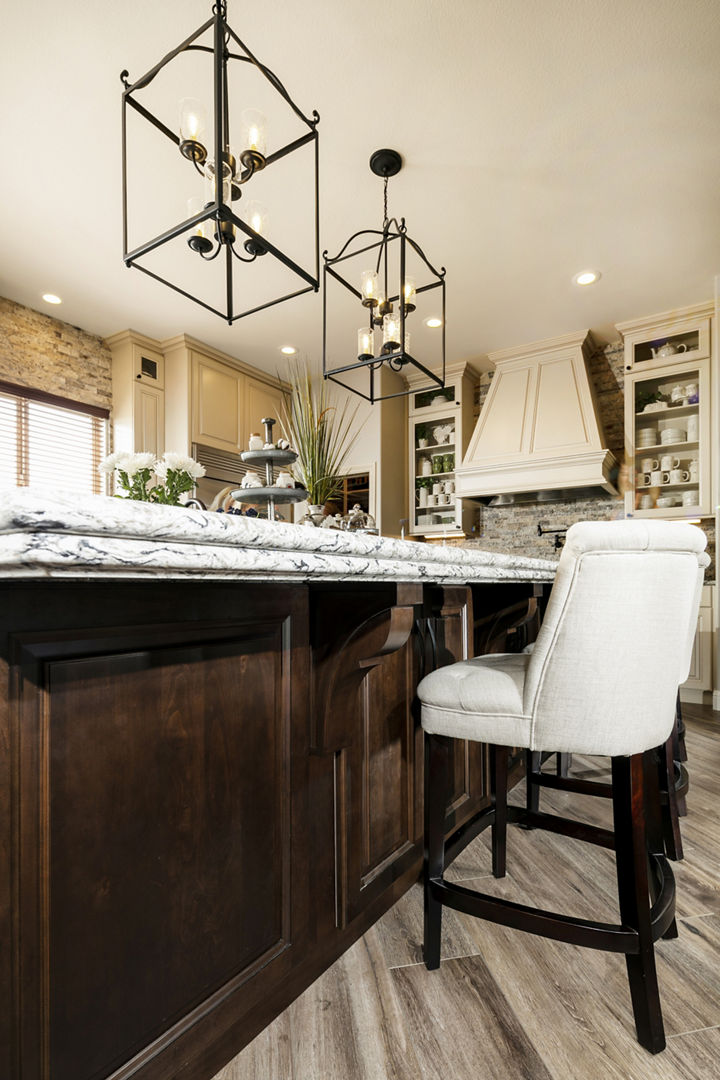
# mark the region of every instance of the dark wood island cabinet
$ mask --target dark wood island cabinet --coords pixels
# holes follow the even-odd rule
[[[542,589],[540,563],[534,576],[472,584],[391,580],[256,580],[234,577],[104,576],[97,566],[70,576],[8,572],[0,585],[0,859],[0,928],[3,946],[0,967],[0,1075],[25,1080],[207,1080],[359,937],[418,878],[422,854],[422,738],[413,696],[424,672],[473,652],[473,605],[487,611],[507,606]],[[475,746],[457,752],[449,832],[485,800],[485,759]]]

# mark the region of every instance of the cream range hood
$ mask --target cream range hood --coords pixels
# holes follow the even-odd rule
[[[587,372],[587,362],[595,347],[588,331],[488,354],[495,367],[492,383],[461,466],[456,469],[456,495],[468,498],[500,497],[497,502],[526,501],[617,493],[611,478],[616,475],[617,461],[612,452],[605,448],[593,391]]]

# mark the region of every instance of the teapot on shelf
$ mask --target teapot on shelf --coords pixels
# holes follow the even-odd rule
[[[659,359],[668,357],[674,355],[679,352],[683,352],[687,351],[687,345],[683,343],[676,345],[668,341],[656,349],[651,346],[651,351],[653,359]]]

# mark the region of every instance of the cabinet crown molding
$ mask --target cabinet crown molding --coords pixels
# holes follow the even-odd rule
[[[711,300],[702,303],[685,307],[679,307],[663,312],[621,322],[615,324],[617,331],[623,336],[640,331],[653,331],[658,325],[680,323],[692,319],[709,317],[714,315],[714,304]]]

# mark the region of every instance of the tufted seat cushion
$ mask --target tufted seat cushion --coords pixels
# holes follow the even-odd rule
[[[459,662],[439,669],[426,676],[418,686],[418,695],[423,703],[423,727],[434,734],[491,742],[497,738],[498,724],[501,723],[506,745],[528,745],[531,717],[523,713],[523,697],[529,654],[516,654],[495,654]]]

